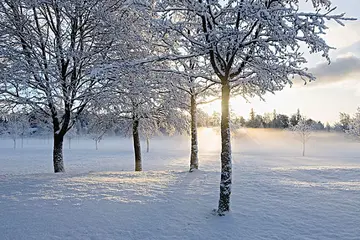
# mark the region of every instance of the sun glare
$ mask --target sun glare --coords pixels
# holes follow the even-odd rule
[[[232,112],[238,116],[242,116],[246,118],[249,114],[252,104],[247,103],[242,97],[237,96],[230,99],[230,107]],[[221,100],[218,100],[207,104],[201,105],[200,104],[200,109],[202,110],[209,115],[212,115],[214,112],[221,113]]]

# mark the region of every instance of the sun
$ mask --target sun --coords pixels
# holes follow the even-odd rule
[[[251,108],[251,104],[247,103],[242,97],[238,96],[234,97],[232,97],[230,101],[230,108],[233,114],[240,116],[247,117],[249,114]],[[211,115],[215,112],[221,113],[221,100],[217,100],[208,104],[200,105],[199,104],[199,108],[209,115]]]
[[[211,115],[215,112],[216,112],[220,113],[221,111],[221,101],[219,100],[215,100],[217,101],[214,101],[210,103],[199,105],[199,108],[205,112],[206,114]]]

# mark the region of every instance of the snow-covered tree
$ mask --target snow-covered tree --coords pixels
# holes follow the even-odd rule
[[[345,132],[349,129],[349,127],[351,119],[350,115],[346,113],[341,113],[341,112],[339,113],[340,117],[340,126],[342,131]]]
[[[299,140],[301,141],[302,145],[302,156],[305,156],[306,144],[309,139],[311,135],[314,131],[315,130],[313,125],[306,120],[305,118],[301,118],[297,124],[298,125],[292,126],[289,129],[289,130],[294,132]]]
[[[145,140],[146,144],[146,151],[147,153],[150,152],[150,140],[152,137],[162,135],[161,128],[159,124],[156,119],[150,119],[152,118],[148,119],[144,119],[142,120],[139,128],[140,128],[140,134],[142,139]]]
[[[21,138],[21,147],[22,149],[23,145],[24,138],[28,136],[30,127],[29,118],[27,114],[22,112],[18,112],[16,113],[12,113],[6,116],[6,129],[7,135],[12,139],[14,150],[17,146],[17,139]]]
[[[72,144],[72,140],[78,136],[77,129],[74,127],[73,127],[67,132],[66,137],[66,138],[68,142],[68,148],[71,149]]]
[[[12,139],[13,143],[13,148],[16,149],[17,145],[17,139],[18,139],[20,134],[19,133],[19,126],[17,121],[17,117],[15,114],[11,114],[11,115],[7,117],[6,132],[8,136]]]
[[[181,101],[181,91],[174,86],[173,81],[174,76],[169,72],[162,70],[171,69],[165,65],[170,64],[161,60],[167,59],[155,57],[163,47],[151,43],[157,42],[155,31],[151,25],[152,12],[143,7],[149,2],[145,0],[143,6],[140,1],[136,1],[136,11],[126,12],[127,18],[132,19],[127,27],[137,31],[129,31],[126,40],[127,52],[120,48],[108,55],[108,64],[96,69],[94,76],[110,80],[105,84],[105,91],[107,96],[102,99],[106,102],[105,112],[117,115],[118,128],[121,127],[123,134],[132,136],[133,140],[135,160],[135,171],[141,171],[142,167],[141,144],[140,140],[142,134],[147,139],[159,130],[172,131],[180,129],[185,125],[186,120],[183,116]]]
[[[95,142],[95,149],[98,150],[98,145],[99,143],[103,138],[105,134],[114,128],[114,117],[108,114],[99,114],[94,111],[86,117],[88,117],[88,123],[86,127],[87,129],[87,136]]]
[[[29,137],[30,133],[30,121],[29,116],[27,113],[23,113],[23,112],[19,114],[19,118],[17,119],[17,123],[19,127],[18,126],[19,132],[19,136],[21,140],[21,148],[23,148],[24,142],[24,138]]]
[[[350,122],[348,126],[348,130],[344,131],[348,134],[358,140],[360,140],[360,108],[358,108],[356,113],[354,117],[350,119]]]
[[[196,59],[184,60],[180,59],[170,66],[175,66],[168,72],[171,72],[179,78],[173,82],[176,87],[188,97],[184,99],[179,99],[187,109],[190,114],[191,121],[190,122],[190,134],[191,138],[190,157],[190,172],[199,168],[198,149],[198,138],[197,134],[198,120],[198,106],[204,104],[209,103],[217,99],[215,88],[216,87],[214,82],[210,81],[212,70],[205,68],[210,65],[205,62],[203,58],[194,58]]]
[[[316,10],[306,12],[300,10],[299,1],[271,0],[254,1],[250,0],[235,1],[231,0],[225,1],[189,0],[185,1],[173,0],[163,1],[159,0],[156,5],[157,16],[156,21],[164,30],[165,41],[184,49],[192,49],[191,53],[181,56],[176,52],[177,57],[202,56],[208,60],[217,78],[212,81],[221,85],[222,106],[221,131],[222,146],[221,153],[221,169],[220,198],[217,212],[221,216],[230,210],[230,202],[232,175],[232,167],[229,104],[230,96],[236,94],[252,97],[256,95],[261,96],[267,92],[275,92],[283,89],[285,85],[290,84],[293,76],[298,76],[306,81],[314,80],[314,76],[309,73],[304,65],[306,60],[302,53],[302,46],[306,45],[311,53],[320,53],[329,60],[329,47],[323,38],[324,33],[328,29],[327,24],[331,19],[339,23],[346,19],[343,14],[333,14],[334,9],[329,7],[330,1],[313,1]],[[320,4],[326,4],[327,8],[323,9],[319,8]]]
[[[6,65],[0,86],[1,100],[11,104],[24,105],[51,118],[52,123],[54,144],[53,149],[53,158],[54,172],[61,172],[65,171],[63,159],[63,142],[65,134],[70,130],[79,116],[93,98],[101,96],[102,90],[98,84],[99,79],[92,75],[93,68],[106,61],[107,54],[113,54],[112,47],[121,45],[126,49],[125,42],[126,34],[129,30],[126,21],[126,14],[132,1],[120,0],[107,0],[103,1],[93,0],[40,1],[26,0],[7,0],[0,2],[0,60]]]
[[[119,127],[124,135],[131,135],[133,139],[134,152],[135,158],[135,171],[142,171],[141,140],[141,132],[149,137],[159,129],[164,129],[168,131],[172,131],[182,127],[186,119],[183,116],[179,102],[179,92],[162,73],[152,71],[150,67],[145,65],[141,66],[134,66],[126,71],[120,68],[121,74],[120,76],[117,71],[120,69],[113,68],[106,73],[107,77],[112,79],[113,83],[108,90],[107,107],[103,110],[116,116]],[[132,53],[138,56],[144,54],[140,48],[139,52]],[[144,49],[145,53],[148,50]]]
[[[156,121],[146,121],[141,125],[141,129],[140,131],[142,134],[146,142],[146,152],[149,153],[150,151],[150,140],[152,137],[161,134],[160,129]]]

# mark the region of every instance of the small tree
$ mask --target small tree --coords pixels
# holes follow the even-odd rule
[[[340,111],[340,122],[342,131],[345,132],[349,130],[350,121],[351,121],[350,115],[346,113],[341,113]]]
[[[68,148],[71,149],[71,144],[73,139],[78,135],[77,133],[77,129],[74,127],[72,128],[68,131],[66,135],[66,139],[68,140]]]
[[[152,122],[150,118],[149,121],[145,121],[147,120],[145,119],[140,126],[140,132],[143,136],[146,142],[146,152],[149,153],[150,151],[150,140],[153,136],[160,135],[161,133],[160,128],[156,120]]]
[[[355,115],[350,121],[348,126],[348,130],[345,131],[347,134],[355,138],[355,139],[360,140],[360,108],[359,106]]]
[[[87,136],[95,142],[95,149],[98,150],[98,146],[99,142],[103,139],[104,135],[114,127],[114,120],[112,115],[110,114],[98,114],[94,113],[90,115],[88,120],[89,120],[87,128]]]
[[[295,133],[300,141],[302,142],[302,156],[305,156],[306,143],[309,139],[313,131],[314,130],[313,125],[309,124],[303,117],[302,119],[300,119],[297,125],[293,126],[292,125],[289,129]]]
[[[127,71],[123,69],[114,68],[107,72],[107,77],[111,79],[112,83],[108,90],[107,104],[103,111],[114,114],[117,119],[118,125],[121,129],[123,134],[127,136],[131,135],[133,139],[134,154],[135,160],[135,171],[142,171],[141,135],[144,134],[150,137],[150,133],[159,126],[160,128],[172,130],[169,127],[168,122],[178,122],[172,126],[181,126],[184,119],[182,112],[180,100],[180,91],[173,86],[162,74],[151,70],[148,65],[130,67]],[[142,56],[147,55],[146,49],[142,53],[138,48],[138,52],[133,55]],[[151,126],[151,129],[144,130],[144,126]],[[120,78],[118,72],[119,70],[122,75]],[[162,127],[159,123],[164,123]]]
[[[29,127],[30,127],[28,115],[25,113],[13,113],[9,115],[8,114],[6,121],[6,131],[7,133],[13,141],[13,146],[15,150],[17,146],[17,139],[20,138],[21,140],[21,147],[23,147],[23,141],[29,132]]]
[[[188,94],[190,101],[187,103],[191,119],[190,124],[191,129],[190,133],[191,137],[190,167],[190,172],[191,172],[199,168],[198,149],[198,138],[197,134],[198,120],[198,105],[203,104],[208,102],[202,99],[209,95],[210,89],[215,84],[207,79],[195,77],[188,77],[183,79],[186,81],[179,81],[179,85],[178,88]],[[185,69],[195,72],[198,64],[190,62],[188,67],[184,62]],[[217,99],[216,97],[213,99]]]
[[[17,121],[17,117],[15,114],[11,114],[11,115],[7,117],[6,132],[8,136],[12,139],[13,143],[13,148],[16,149],[17,145],[17,140],[19,136],[19,127]]]
[[[27,113],[23,112],[18,114],[18,120],[17,122],[18,126],[19,136],[21,140],[21,148],[23,148],[24,142],[24,138],[28,137],[30,132],[29,131],[30,127],[29,116]]]

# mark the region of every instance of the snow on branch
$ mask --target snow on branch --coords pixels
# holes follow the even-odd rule
[[[186,53],[198,54],[207,60],[220,81],[229,80],[233,88],[241,88],[238,92],[244,95],[262,95],[267,92],[281,91],[285,85],[292,84],[293,77],[298,76],[306,82],[316,80],[304,65],[307,61],[303,54],[303,45],[308,48],[309,53],[319,53],[330,62],[329,51],[334,48],[329,46],[323,38],[328,27],[329,21],[334,21],[342,25],[344,21],[355,20],[342,14],[334,13],[337,8],[331,8],[330,1],[326,0],[313,0],[314,11],[302,12],[298,1],[282,1],[278,0],[270,1],[252,1],[248,0],[240,1],[174,1],[158,1],[155,8],[156,16],[154,20],[154,25],[165,38],[169,50],[180,55]]]

